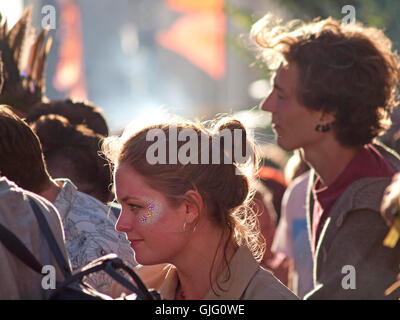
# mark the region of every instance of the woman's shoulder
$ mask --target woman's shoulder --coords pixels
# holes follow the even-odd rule
[[[144,265],[139,265],[134,268],[135,271],[147,287],[152,289],[159,290],[164,284],[171,275],[171,274],[176,272],[175,267],[170,264],[159,264],[155,265],[150,265],[142,266]]]
[[[259,270],[255,274],[243,295],[242,299],[247,300],[298,300],[299,298],[283,284],[269,271],[266,270],[259,266]]]
[[[146,266],[142,265],[138,265],[133,268],[135,272],[139,277],[148,289],[152,289],[158,291],[160,290],[166,280],[168,274],[173,266],[169,264],[159,264],[155,265],[150,265]],[[133,293],[129,291],[118,282],[114,281],[112,287],[110,294],[113,298],[121,298],[124,296],[132,294]]]

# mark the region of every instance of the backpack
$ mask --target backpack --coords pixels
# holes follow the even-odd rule
[[[77,273],[72,274],[70,267],[60,249],[44,215],[39,206],[34,199],[26,195],[29,201],[38,222],[41,231],[44,235],[51,251],[57,263],[65,278],[64,282],[57,282],[56,287],[48,298],[50,300],[109,300],[111,298],[97,291],[84,282],[84,277],[90,274],[97,272],[104,271],[116,281],[123,286],[136,294],[136,300],[161,300],[160,294],[153,290],[148,290],[140,278],[128,264],[121,259],[115,254],[109,254],[94,260],[82,268]],[[42,270],[43,267],[17,236],[0,223],[0,240],[7,249],[30,268],[43,276]],[[124,270],[133,280],[136,286],[130,281],[117,271]]]

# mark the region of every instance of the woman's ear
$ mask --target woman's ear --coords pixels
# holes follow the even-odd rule
[[[192,223],[197,222],[199,218],[203,211],[204,205],[203,199],[199,192],[194,190],[190,190],[185,193],[185,198],[184,203],[186,207],[186,217],[185,219],[186,223]]]

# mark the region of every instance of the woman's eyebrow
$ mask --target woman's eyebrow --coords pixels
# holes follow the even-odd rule
[[[130,196],[126,196],[122,198],[120,202],[126,202],[131,200],[136,201],[141,201],[141,199],[134,197]]]

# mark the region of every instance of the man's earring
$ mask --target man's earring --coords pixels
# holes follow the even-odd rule
[[[183,232],[186,232],[186,220],[183,225]]]
[[[333,123],[328,123],[326,124],[319,124],[315,127],[315,131],[320,132],[328,132],[331,128],[331,124]]]

